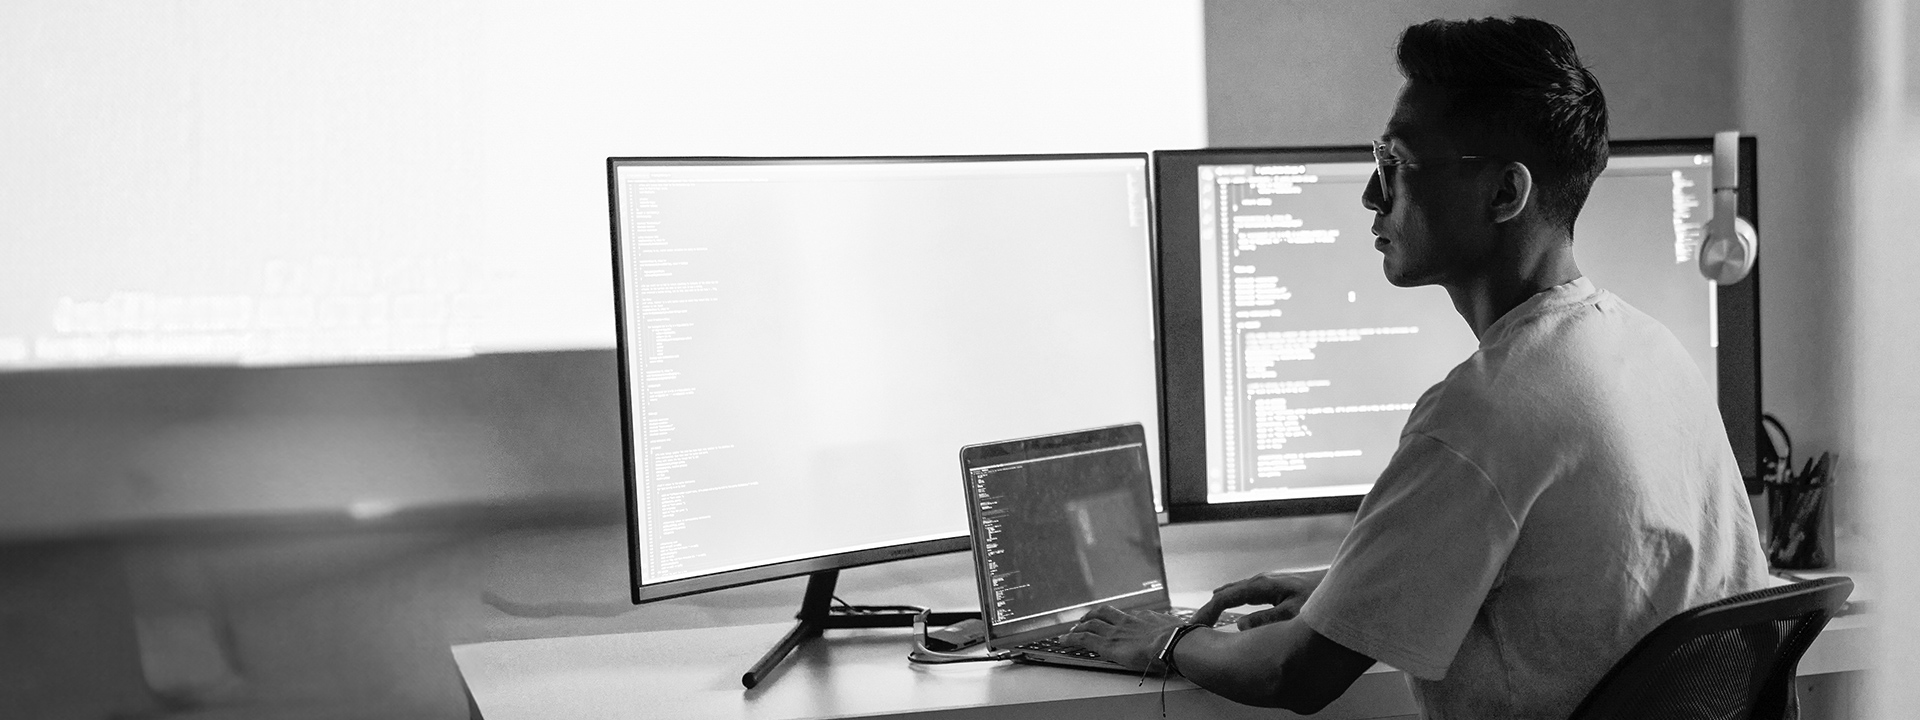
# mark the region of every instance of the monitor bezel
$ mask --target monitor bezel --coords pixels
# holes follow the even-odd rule
[[[1200,258],[1197,187],[1189,181],[1203,164],[1373,162],[1371,145],[1328,145],[1218,148],[1155,151],[1152,162],[1156,248],[1155,303],[1161,379],[1161,469],[1163,500],[1169,523],[1200,522],[1345,513],[1359,509],[1364,494],[1209,504],[1207,500],[1207,459],[1201,335]],[[1757,261],[1746,280],[1717,288],[1719,344],[1716,353],[1718,403],[1741,474],[1751,494],[1758,485],[1758,449],[1762,444],[1759,333],[1760,265]],[[1609,141],[1610,155],[1713,154],[1713,137]],[[1738,215],[1759,230],[1757,207],[1757,139],[1744,135],[1740,139]]]
[[[613,279],[621,441],[629,575],[632,601],[637,604],[830,571],[971,550],[971,539],[966,527],[958,530],[955,536],[824,555],[644,584],[639,547],[638,489],[631,397],[631,384],[624,284],[618,174],[620,166],[751,165],[982,163],[1035,161],[1138,160],[1143,168],[1149,283],[1157,282],[1157,240],[1151,157],[1149,152],[1088,152],[1084,153],[1017,154],[783,156],[611,156],[606,159]],[[1163,354],[1158,333],[1158,306],[1153,309],[1156,328],[1154,353],[1156,377],[1162,372],[1158,364]]]

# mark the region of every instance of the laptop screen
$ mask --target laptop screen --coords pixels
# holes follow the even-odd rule
[[[1108,603],[1123,608],[1167,608],[1165,577],[1142,426],[1136,424],[967,447],[962,456],[984,617],[995,639],[1073,622],[1094,606]]]

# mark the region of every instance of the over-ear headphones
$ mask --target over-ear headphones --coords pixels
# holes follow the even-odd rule
[[[1761,430],[1766,440],[1758,449],[1758,470],[1761,481],[1780,481],[1786,473],[1790,473],[1793,465],[1793,451],[1791,437],[1779,419],[1771,413],[1764,413],[1761,420]],[[1749,486],[1749,494],[1756,494],[1761,488]]]
[[[1757,249],[1757,235],[1752,225],[1746,219],[1735,217],[1733,231],[1729,233],[1723,230],[1716,232],[1710,231],[1701,247],[1698,260],[1701,273],[1718,284],[1727,285],[1738,283],[1750,273],[1756,259]]]
[[[1739,157],[1739,131],[1723,131],[1715,134],[1712,173],[1713,215],[1697,255],[1698,267],[1704,276],[1718,284],[1727,285],[1738,283],[1750,273],[1757,259],[1758,246],[1756,229],[1745,219],[1738,217]]]

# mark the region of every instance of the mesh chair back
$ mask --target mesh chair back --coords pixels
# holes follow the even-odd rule
[[[1797,717],[1797,699],[1793,690],[1797,663],[1812,641],[1844,604],[1854,585],[1849,578],[1837,577],[1753,591],[1688,610],[1660,624],[1613,666],[1572,714],[1570,720],[1593,720],[1627,718],[1668,718],[1678,720],[1791,720]]]

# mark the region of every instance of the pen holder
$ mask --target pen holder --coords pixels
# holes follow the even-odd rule
[[[1769,524],[1767,551],[1770,564],[1777,569],[1817,569],[1831,567],[1834,561],[1834,546],[1830,482],[1772,484],[1767,489]]]

